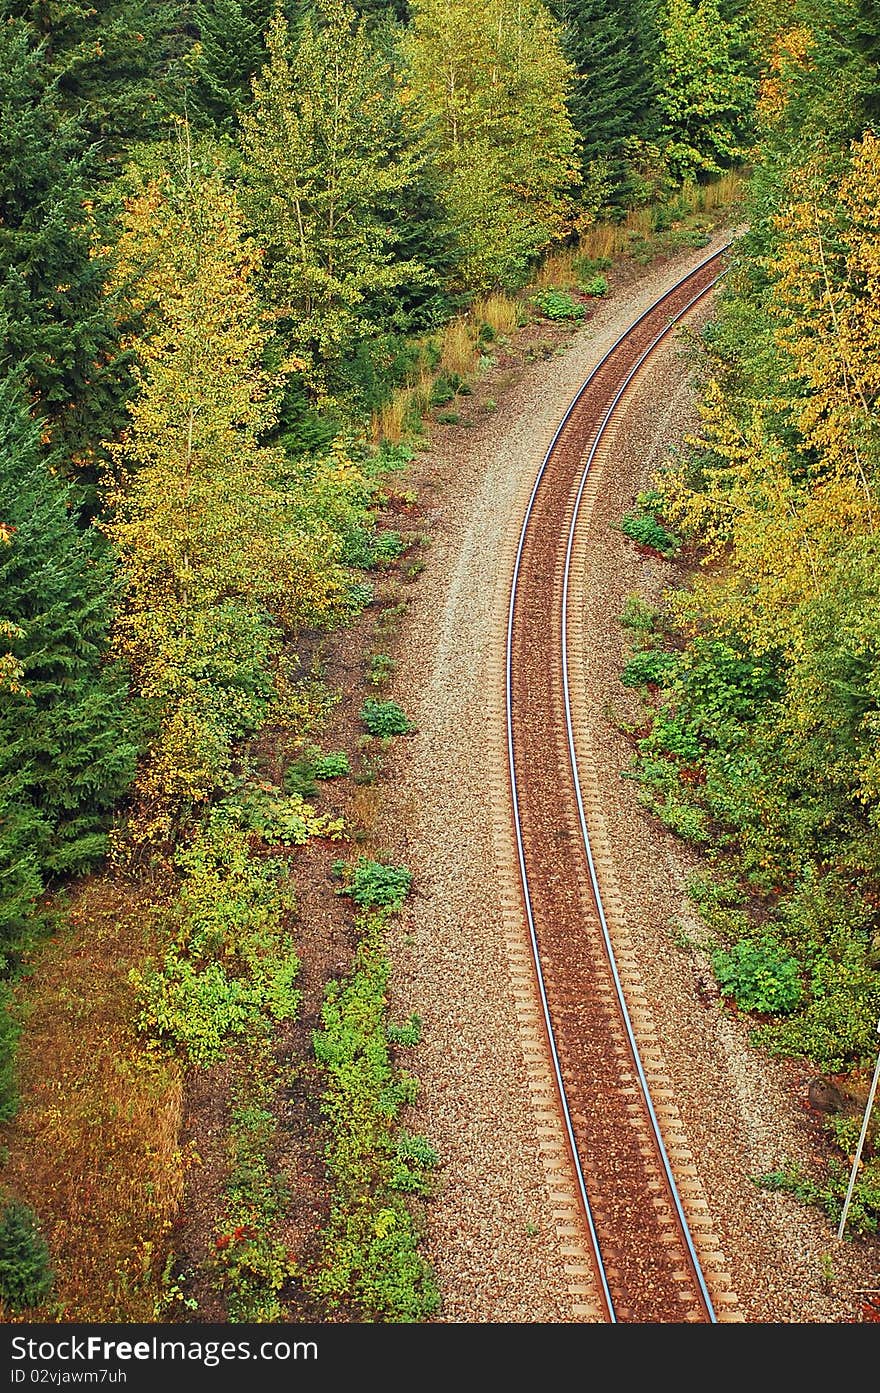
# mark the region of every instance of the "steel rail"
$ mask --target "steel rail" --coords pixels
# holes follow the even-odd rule
[[[513,569],[508,617],[506,655],[506,704],[508,759],[518,858],[531,945],[546,1032],[565,1129],[603,1296],[611,1324],[617,1321],[576,1140],[550,1011],[530,895],[520,814],[514,752],[512,705],[512,657],[515,607],[523,552],[537,493],[562,433],[595,378],[634,330],[708,265],[719,258],[732,244],[727,243],[689,272],[642,312],[612,344],[575,394],[553,436],[536,477],[525,512]],[[574,740],[568,672],[567,617],[570,567],[579,510],[587,478],[599,444],[627,387],[650,355],[687,313],[714,287],[726,272],[719,274],[668,321],[628,371],[609,405],[589,452],[576,497],[566,551],[562,604],[562,671],[569,755],[577,802],[581,831],[603,937],[631,1050],[664,1169],[700,1289],[711,1323],[717,1321],[664,1145],[625,1000],[608,928],[594,863],[583,803]]]

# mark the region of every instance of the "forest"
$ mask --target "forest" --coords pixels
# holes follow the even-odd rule
[[[407,530],[407,469],[438,410],[451,418],[483,356],[529,316],[576,323],[584,297],[603,296],[614,259],[706,243],[714,209],[742,228],[715,316],[694,350],[702,423],[621,523],[628,537],[675,563],[677,579],[658,608],[633,595],[622,618],[632,652],[620,679],[642,695],[646,723],[634,737],[632,778],[645,807],[701,855],[706,873],[692,884],[721,991],[755,1019],[754,1047],[842,1076],[873,1063],[880,1000],[880,552],[873,539],[880,504],[880,5],[866,0],[309,0],[4,0],[0,70],[0,874],[0,1124],[0,1302],[5,1320],[425,1321],[443,1302],[420,1241],[438,1155],[404,1120],[419,1086],[405,1064],[421,1022],[389,1019],[387,928],[411,891],[411,870],[364,853],[329,796],[336,787],[372,788],[383,750],[412,726],[388,690],[389,656],[372,655],[358,751],[324,748],[334,691],[321,667],[322,645],[372,615],[391,571],[417,577],[421,536]],[[302,960],[301,929],[319,856],[327,854],[352,933],[349,961],[322,976]],[[319,1222],[292,1242],[283,1117],[298,1092],[328,1197]],[[837,1217],[858,1122],[830,1118],[840,1159],[821,1188],[788,1171],[771,1182]],[[222,1173],[200,1193],[206,1158],[181,1141],[184,1113],[209,1092],[220,1100]],[[880,1220],[880,1156],[861,1170],[850,1225],[873,1236]]]

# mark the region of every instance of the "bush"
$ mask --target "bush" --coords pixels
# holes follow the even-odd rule
[[[672,557],[679,548],[679,539],[667,530],[653,511],[639,509],[626,514],[622,520],[621,529],[625,535],[640,545],[648,547],[665,557]]]
[[[596,297],[605,295],[608,291],[608,285],[607,278],[603,275],[595,275],[581,284],[581,289],[585,295]]]
[[[319,780],[330,780],[350,774],[350,766],[347,754],[343,752],[330,752],[316,759],[314,766],[314,777]]]
[[[649,684],[666,685],[679,666],[679,659],[675,654],[658,648],[641,650],[633,654],[627,662],[620,677],[624,685],[633,687]]]
[[[402,708],[393,701],[380,702],[373,699],[367,699],[362,706],[360,717],[368,732],[372,735],[386,737],[411,733],[415,728]]]
[[[400,909],[411,887],[413,875],[405,866],[386,865],[361,856],[353,866],[341,861],[334,863],[333,873],[343,878],[344,884],[339,893],[350,896],[355,903],[364,907],[386,907],[396,910]]]
[[[799,963],[773,938],[766,936],[756,942],[749,939],[741,939],[729,950],[716,950],[712,957],[713,969],[723,995],[732,996],[741,1010],[765,1013],[779,1013],[791,1011],[800,1002],[803,991]]]
[[[48,1248],[39,1230],[36,1216],[30,1207],[13,1199],[7,1203],[0,1221],[0,1296],[13,1311],[39,1306],[52,1288],[53,1276],[50,1265]]]
[[[531,297],[533,303],[545,317],[555,321],[576,320],[583,318],[586,312],[584,306],[570,294],[558,289],[548,288]]]

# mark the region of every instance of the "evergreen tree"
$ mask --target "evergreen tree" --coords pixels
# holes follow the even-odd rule
[[[57,80],[59,96],[65,112],[79,118],[91,142],[99,142],[103,156],[111,160],[135,142],[155,136],[170,110],[176,110],[180,98],[173,77],[176,57],[188,48],[191,41],[178,6],[164,0],[67,0],[2,0],[3,17],[25,18],[44,44],[50,76]]]
[[[56,85],[49,80],[43,50],[33,46],[28,25],[16,20],[0,25],[0,206],[0,372],[24,366],[30,397],[45,424],[47,439],[80,466],[92,462],[98,442],[119,429],[127,381],[111,305],[105,297],[106,264],[102,257],[91,255],[87,218],[89,156],[80,126],[60,112]]]
[[[36,1217],[30,1207],[16,1200],[8,1202],[0,1219],[0,1297],[12,1311],[37,1307],[51,1291],[53,1276],[50,1266],[48,1248],[39,1230]]]
[[[567,105],[580,138],[583,169],[587,183],[604,167],[613,202],[626,197],[626,147],[635,139],[645,140],[656,134],[657,114],[653,60],[657,42],[655,5],[645,5],[636,0],[556,0],[550,8],[562,26],[564,51],[574,66],[576,76]]]
[[[434,124],[450,219],[460,243],[464,284],[471,289],[521,285],[536,255],[569,230],[572,210],[568,196],[577,182],[577,135],[565,105],[575,73],[562,52],[558,26],[539,0],[417,0],[407,44],[415,96]]]
[[[189,96],[190,109],[196,122],[231,134],[236,130],[238,114],[249,101],[251,80],[268,59],[264,36],[276,6],[275,0],[198,0],[192,17],[198,32],[198,40],[193,50],[192,61],[195,77]]]
[[[6,679],[0,691],[0,872],[4,886],[0,910],[0,952],[11,947],[47,877],[82,871],[102,855],[113,804],[123,794],[133,774],[135,750],[127,734],[126,684],[118,666],[105,662],[113,580],[110,557],[95,534],[83,534],[72,520],[70,489],[41,458],[40,429],[27,413],[20,381],[9,376],[0,383],[0,590],[6,653]]]
[[[389,209],[398,209],[420,175],[417,152],[403,144],[400,96],[390,65],[368,38],[364,24],[344,0],[321,0],[302,28],[298,45],[292,49],[288,27],[280,15],[273,19],[268,38],[270,60],[254,84],[254,103],[242,116],[246,199],[267,257],[266,291],[277,312],[282,332],[301,364],[312,389],[320,398],[332,391],[334,369],[359,337],[371,300],[404,286],[425,284],[425,267],[415,258],[396,261],[393,248],[401,245],[399,230],[390,225]]]

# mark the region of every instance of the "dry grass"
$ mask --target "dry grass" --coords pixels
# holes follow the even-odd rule
[[[534,278],[534,284],[540,287],[551,287],[563,289],[570,289],[577,285],[577,275],[574,262],[580,253],[578,248],[565,248],[551,253],[546,256],[539,267]]]
[[[475,299],[472,309],[473,323],[477,326],[488,325],[497,336],[511,336],[519,325],[520,306],[516,298],[498,292]]]
[[[473,371],[477,357],[477,348],[474,337],[472,324],[467,317],[458,317],[445,326],[441,337],[439,366],[442,372],[458,374],[462,378],[466,377]]]
[[[594,260],[612,258],[625,250],[630,242],[629,233],[625,225],[607,222],[599,222],[588,228],[581,234],[577,255]]]
[[[711,183],[706,185],[703,190],[704,197],[703,210],[710,210],[735,204],[744,196],[746,189],[746,179],[744,175],[735,171],[729,171]]]
[[[178,1143],[182,1106],[182,1073],[175,1063],[148,1050],[133,1027],[134,1004],[128,973],[155,949],[147,889],[124,889],[103,878],[86,880],[73,897],[68,926],[40,949],[20,990],[27,1019],[19,1055],[22,1104],[17,1118],[2,1129],[9,1156],[2,1176],[4,1189],[35,1208],[50,1249],[57,1284],[46,1309],[27,1313],[29,1319],[134,1322],[153,1321],[170,1227],[183,1195],[183,1166]]]

